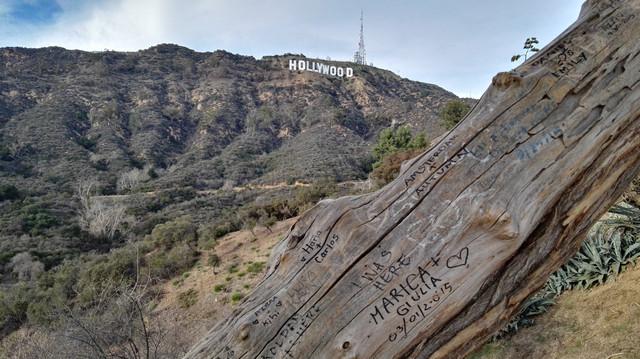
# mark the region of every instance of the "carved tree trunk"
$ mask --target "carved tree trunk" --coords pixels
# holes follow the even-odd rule
[[[449,134],[429,150],[411,161],[396,180],[375,193],[322,202],[302,216],[275,250],[267,276],[231,316],[219,324],[185,356],[192,358],[459,358],[473,351],[512,317],[522,302],[544,284],[546,278],[577,250],[588,229],[623,192],[640,169],[640,0],[587,1],[577,22],[533,58],[510,73],[499,74],[472,112]]]

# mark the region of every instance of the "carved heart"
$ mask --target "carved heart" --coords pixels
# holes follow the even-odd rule
[[[452,256],[447,259],[447,267],[453,269],[453,268],[457,268],[463,266],[465,266],[467,263],[469,252],[468,247],[465,247],[460,250],[459,254],[455,255]]]

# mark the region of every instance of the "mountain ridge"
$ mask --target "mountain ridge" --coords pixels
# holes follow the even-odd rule
[[[108,172],[112,186],[115,174],[145,164],[174,173],[179,170],[194,174],[193,166],[196,162],[210,174],[193,184],[202,188],[220,188],[227,179],[235,185],[258,180],[267,172],[266,179],[273,181],[309,180],[326,176],[347,180],[366,177],[368,148],[381,128],[400,122],[434,137],[444,132],[437,119],[438,108],[457,96],[437,86],[404,79],[387,70],[334,61],[329,63],[347,64],[355,69],[354,79],[339,79],[308,72],[288,71],[288,58],[307,58],[291,54],[266,56],[261,59],[218,51],[201,53],[176,45],[163,44],[136,52],[89,52],[52,47],[38,49],[0,48],[0,131],[5,157],[20,161],[23,153],[38,157],[41,165],[73,170],[71,162],[82,163],[93,176],[103,177],[100,172]],[[274,163],[287,154],[278,150],[284,145],[299,149],[296,136],[308,131],[336,146],[336,138],[343,137],[344,161],[337,164],[341,171],[323,173],[328,168],[336,166],[334,162],[298,176]],[[234,168],[233,162],[250,161],[257,172],[246,166]],[[327,147],[316,143],[317,152],[328,152]],[[70,161],[55,160],[70,154]],[[14,163],[13,170],[20,170],[20,166]],[[310,154],[305,162],[315,159]]]

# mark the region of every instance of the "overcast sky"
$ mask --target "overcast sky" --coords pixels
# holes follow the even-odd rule
[[[313,1],[269,0],[0,0],[0,46],[42,47],[54,45],[72,49],[97,50],[139,50],[161,43],[175,43],[200,51],[225,50],[258,58],[264,55],[291,53],[301,53],[311,57],[351,60],[358,43],[360,9],[365,13],[365,41],[369,62],[410,79],[437,84],[461,96],[480,97],[495,73],[513,68],[510,57],[519,51],[527,37],[536,36],[544,46],[577,18],[583,0],[447,0],[317,0]]]

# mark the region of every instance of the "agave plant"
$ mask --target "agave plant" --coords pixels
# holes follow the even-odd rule
[[[555,272],[550,276],[543,289],[544,294],[554,297],[559,295],[566,290],[571,289],[568,278],[570,276],[568,268],[562,267]]]
[[[580,250],[565,266],[568,267],[570,274],[568,280],[570,287],[577,287],[581,289],[586,289],[594,286],[603,284],[609,277],[611,260],[608,249],[607,236],[604,232],[607,231],[599,227],[594,234],[590,235],[588,239],[583,244]]]
[[[616,215],[603,221],[605,223],[616,226],[629,228],[628,229],[637,233],[640,232],[640,208],[627,204],[623,203],[614,206],[609,210],[609,214]]]
[[[621,203],[611,208],[606,216],[594,226],[578,252],[572,259],[551,275],[543,288],[524,303],[519,312],[494,338],[500,338],[515,333],[519,328],[533,324],[535,317],[546,312],[554,303],[554,299],[563,292],[574,288],[587,289],[604,283],[620,274],[629,264],[633,264],[640,256],[640,209],[627,203]]]
[[[495,338],[501,338],[512,334],[518,331],[522,327],[528,326],[534,323],[534,317],[547,312],[550,307],[554,304],[553,295],[545,294],[541,292],[528,299],[523,304],[518,314],[502,329],[496,334]]]

